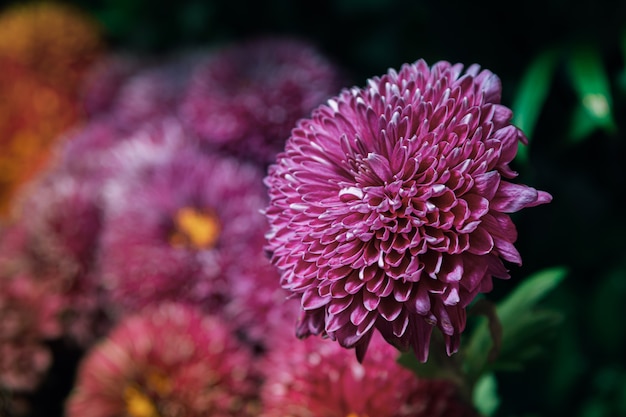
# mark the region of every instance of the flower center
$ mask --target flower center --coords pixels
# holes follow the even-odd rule
[[[157,407],[152,398],[162,398],[171,392],[171,380],[163,373],[157,370],[153,370],[148,372],[143,383],[134,383],[127,385],[124,391],[124,397],[128,414],[133,417],[160,417]]]
[[[137,387],[133,385],[128,385],[124,391],[124,397],[128,414],[133,417],[160,417],[160,416],[155,405],[149,397]]]
[[[217,216],[210,210],[202,210],[191,207],[184,207],[178,210],[174,218],[175,231],[170,235],[170,242],[172,246],[182,246],[197,249],[209,249],[215,246],[219,237],[221,229],[221,225]]]

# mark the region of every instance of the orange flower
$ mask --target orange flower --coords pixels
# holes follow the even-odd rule
[[[35,3],[33,4],[12,6],[0,14],[0,66],[2,72],[0,86],[0,217],[6,217],[10,210],[11,204],[22,185],[27,182],[48,163],[50,149],[64,131],[79,121],[81,117],[78,95],[81,81],[87,70],[104,49],[98,24],[85,14],[71,6],[54,3]]]

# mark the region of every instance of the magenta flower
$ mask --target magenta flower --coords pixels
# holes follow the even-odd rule
[[[240,344],[225,324],[214,317],[203,315],[193,308],[180,304],[163,303],[126,318],[113,329],[109,336],[87,352],[79,367],[74,388],[66,402],[65,413],[66,417],[104,417],[121,416],[144,417],[247,416],[255,406],[258,380],[252,369],[250,352]]]
[[[266,214],[272,227],[267,236],[273,264],[280,270],[282,286],[300,297],[304,315],[296,330],[299,337],[323,333],[347,348],[355,347],[358,358],[363,358],[372,333],[377,328],[387,341],[403,350],[411,347],[422,362],[427,359],[431,331],[436,325],[445,335],[448,355],[456,351],[466,320],[465,308],[478,293],[491,291],[493,278],[509,278],[506,262],[521,264],[520,255],[513,245],[518,233],[508,213],[551,201],[550,194],[510,182],[517,174],[507,165],[514,159],[519,141],[526,142],[523,133],[511,124],[512,111],[500,104],[501,84],[498,76],[473,64],[463,73],[463,65],[440,62],[429,68],[423,59],[368,81],[367,87],[347,89],[312,112],[312,117],[299,122],[266,178],[270,199]]]
[[[260,365],[265,379],[261,391],[262,417],[307,417],[311,416],[322,417],[368,416],[387,417],[474,417],[478,415],[473,408],[462,400],[456,386],[449,381],[417,378],[413,373],[396,362],[398,351],[383,340],[380,335],[375,335],[371,341],[367,358],[360,364],[348,350],[329,340],[318,338],[311,338],[301,341],[294,338],[286,340],[281,348],[270,351]]]
[[[283,147],[291,129],[298,119],[305,116],[315,107],[331,96],[341,86],[343,81],[338,68],[313,45],[298,39],[271,37],[254,39],[232,45],[228,45],[216,50],[192,71],[190,81],[181,103],[180,112],[181,118],[189,129],[200,137],[207,146],[265,163],[271,162]]]
[[[109,324],[103,315],[102,305],[94,274],[94,270],[101,229],[102,215],[98,187],[88,179],[73,175],[56,165],[31,183],[26,193],[20,201],[19,221],[25,231],[24,243],[18,256],[23,265],[37,281],[37,285],[46,287],[50,293],[63,298],[63,307],[57,318],[63,330],[63,336],[84,347],[93,342],[108,329]]]
[[[256,166],[233,159],[201,152],[185,138],[165,129],[154,135],[139,135],[116,149],[121,174],[110,179],[104,188],[106,218],[103,229],[99,262],[100,281],[111,300],[110,305],[128,311],[137,311],[145,306],[169,300],[201,305],[208,311],[220,309],[229,298],[229,281],[240,277],[242,258],[249,264],[250,270],[267,267],[269,261],[261,256],[267,224],[261,211],[268,201],[263,182],[263,172]]]
[[[232,267],[231,278],[229,284],[230,297],[223,310],[223,316],[237,327],[241,335],[250,342],[264,349],[270,348],[277,342],[286,337],[293,336],[293,326],[299,316],[300,310],[299,300],[289,297],[290,293],[276,284],[279,282],[279,274],[271,264],[262,250],[265,241],[257,242],[249,241],[250,247],[261,249],[256,251],[249,251],[245,262],[239,262]]]

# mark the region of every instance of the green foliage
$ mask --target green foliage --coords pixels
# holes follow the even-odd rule
[[[400,355],[398,362],[423,378],[441,378],[451,380],[467,391],[477,409],[486,416],[494,415],[500,402],[497,392],[496,373],[506,371],[520,371],[526,365],[548,349],[547,343],[554,339],[556,329],[563,319],[562,314],[552,309],[540,307],[541,301],[560,284],[567,275],[567,269],[562,267],[552,267],[538,272],[527,278],[516,287],[508,296],[490,308],[485,299],[479,299],[470,311],[487,317],[480,317],[478,323],[463,342],[459,354],[449,357],[444,354],[443,345],[440,333],[434,331],[429,360],[425,363],[420,363],[410,352]]]
[[[517,88],[517,93],[512,104],[511,108],[513,112],[513,123],[523,131],[530,142],[533,136],[536,125],[542,111],[544,103],[549,93],[559,54],[557,50],[551,49],[547,49],[539,53],[529,64]],[[517,156],[517,160],[524,164],[528,164],[528,150],[527,146],[520,144]]]
[[[612,113],[613,102],[611,93],[609,77],[604,66],[603,57],[593,45],[579,45],[572,49],[569,55],[568,68],[573,88],[577,92],[579,101],[573,115],[570,133],[572,140],[579,141],[597,129],[601,129],[608,133],[613,133],[616,128]]]
[[[494,373],[486,373],[477,382],[473,392],[472,399],[474,405],[481,415],[489,417],[494,415],[500,404],[500,399],[497,392],[497,380]]]
[[[567,274],[566,268],[557,267],[541,271],[526,279],[510,294],[496,306],[496,314],[502,328],[502,336],[498,353],[495,359],[490,359],[490,351],[493,345],[493,337],[487,320],[483,319],[475,328],[461,353],[463,357],[464,371],[470,384],[474,384],[486,372],[497,370],[521,370],[524,364],[538,356],[544,349],[545,337],[550,337],[562,318],[559,312],[548,309],[541,309],[537,307],[538,303],[564,279]]]

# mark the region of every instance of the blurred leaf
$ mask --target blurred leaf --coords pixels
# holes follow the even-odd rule
[[[536,309],[537,304],[565,278],[567,272],[565,268],[556,267],[541,271],[531,276],[517,286],[510,295],[497,304],[496,311],[503,330],[501,351],[495,361],[489,361],[489,354],[493,343],[487,320],[482,320],[475,328],[466,347],[463,351],[463,361],[464,371],[471,386],[488,370],[511,370],[520,369],[524,363],[532,359],[543,351],[542,342],[545,337],[550,335],[563,316],[558,312],[549,310]]]
[[[512,104],[513,118],[513,123],[523,131],[527,137],[530,143],[537,122],[550,88],[551,81],[553,77],[559,55],[555,50],[549,49],[538,54],[528,66],[522,78],[518,87],[517,94]],[[520,143],[517,156],[517,160],[524,164],[528,162],[528,146]]]
[[[573,113],[570,126],[569,135],[570,139],[575,143],[579,142],[590,135],[597,127],[597,123],[581,103],[579,103],[574,110]]]
[[[500,404],[500,399],[497,392],[497,381],[493,373],[487,373],[478,380],[472,395],[472,400],[474,405],[481,415],[489,417],[495,413]]]
[[[520,318],[519,313],[523,314],[528,312],[563,280],[567,274],[566,268],[560,267],[556,267],[543,270],[527,278],[517,286],[514,290],[508,297],[498,304],[498,314],[505,329],[512,323],[513,324]]]
[[[614,132],[616,127],[612,114],[612,100],[609,79],[600,54],[596,48],[588,45],[580,45],[570,51],[568,67],[573,87],[578,94],[581,106],[588,120],[585,120],[581,113],[575,112],[570,130],[571,140],[579,141],[588,135],[591,130],[602,129],[608,133]]]

